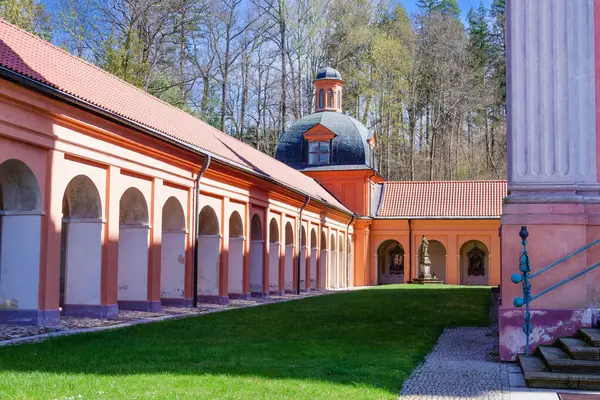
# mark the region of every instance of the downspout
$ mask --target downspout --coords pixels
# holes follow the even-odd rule
[[[193,307],[197,307],[198,303],[198,251],[199,229],[199,205],[200,183],[202,177],[208,168],[211,162],[211,155],[207,153],[202,167],[199,172],[195,181],[194,190],[195,218],[195,222],[194,226],[195,232],[194,254],[193,277]]]
[[[347,223],[346,234],[346,277],[348,281],[345,283],[347,283],[346,287],[349,287],[348,283],[349,279],[350,263],[350,255],[349,250],[347,246],[349,242],[349,226],[352,224],[356,217],[357,216],[353,213],[351,218],[348,224]]]
[[[408,218],[409,238],[409,282],[413,281],[412,280],[412,220]]]
[[[302,261],[300,256],[301,252],[302,240],[302,215],[303,211],[310,201],[312,196],[308,195],[305,202],[301,208],[299,212],[299,217],[298,240],[298,251],[297,274],[297,294],[300,294],[300,287],[301,267],[301,263]]]

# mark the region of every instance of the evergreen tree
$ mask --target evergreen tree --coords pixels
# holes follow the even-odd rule
[[[451,16],[456,18],[460,18],[460,9],[458,5],[457,0],[418,0],[417,6],[422,9],[427,13],[425,14],[430,14],[435,12]]]

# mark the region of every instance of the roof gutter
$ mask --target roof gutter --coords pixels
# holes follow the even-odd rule
[[[0,66],[0,76],[5,78],[10,81],[32,89],[33,90],[85,109],[101,116],[106,117],[119,123],[120,124],[151,135],[185,150],[194,152],[203,156],[209,156],[216,161],[251,175],[256,176],[283,187],[290,191],[305,197],[310,195],[305,192],[267,175],[258,172],[252,169],[209,151],[190,144],[143,125],[137,122],[104,109],[89,102],[80,99],[47,84],[42,83],[23,75],[17,73],[3,66]],[[351,213],[336,206],[319,199],[312,199],[317,202],[347,215]]]

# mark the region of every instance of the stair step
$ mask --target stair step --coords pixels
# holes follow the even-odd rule
[[[585,341],[592,345],[596,347],[600,347],[600,331],[599,329],[591,328],[580,328],[578,332]]]
[[[578,360],[600,360],[600,348],[592,346],[581,338],[569,337],[563,338],[558,338],[558,345],[571,357]]]
[[[553,346],[539,346],[538,350],[542,358],[552,372],[580,373],[583,374],[600,374],[600,361],[596,360],[581,360],[573,359],[565,352],[561,348]]]
[[[525,379],[529,387],[534,388],[561,389],[584,390],[600,390],[600,375],[596,374],[582,374],[562,372],[551,372],[541,357],[537,356],[524,357],[519,355],[519,362],[523,371]]]

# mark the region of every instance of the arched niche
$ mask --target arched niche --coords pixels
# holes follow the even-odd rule
[[[446,249],[444,245],[439,241],[435,240],[429,240],[428,252],[431,265],[430,270],[432,276],[446,283]],[[418,254],[421,255],[421,246],[419,246]],[[420,275],[422,271],[418,269],[418,275]],[[418,264],[417,268],[420,268],[420,264]],[[418,262],[420,263],[420,259],[419,257]]]
[[[240,298],[244,296],[243,282],[244,230],[243,221],[239,212],[233,211],[229,218],[229,238],[228,277],[229,296],[232,298]]]
[[[179,306],[189,305],[189,301],[185,301],[185,291],[186,239],[186,231],[185,214],[182,206],[179,200],[175,196],[170,196],[162,207],[162,232],[161,255],[161,279],[160,283],[161,289],[161,301],[162,305]]]
[[[352,237],[348,234],[347,241],[346,253],[347,261],[346,278],[348,287],[352,287],[354,280],[354,267],[352,243]]]
[[[306,228],[303,226],[301,226],[300,247],[300,260],[299,264],[300,270],[299,276],[300,280],[299,284],[300,290],[306,290],[307,286],[306,285],[306,276],[307,272],[306,267],[307,262],[309,262],[307,250],[307,237]]]
[[[101,307],[101,297],[102,232],[103,228],[102,217],[102,206],[99,192],[93,181],[85,175],[78,175],[68,183],[63,196],[63,218],[61,226],[61,252],[59,298],[59,304],[64,315],[89,315],[92,309]],[[85,304],[86,311],[82,309]],[[104,316],[100,311],[99,316]]]
[[[338,263],[337,244],[336,239],[334,233],[331,233],[330,238],[330,244],[329,261],[328,270],[329,268],[328,277],[328,288],[334,288],[338,286],[337,277]]]
[[[276,218],[271,218],[269,225],[269,292],[272,294],[281,294],[279,279],[280,247],[279,227]]]
[[[389,239],[380,244],[377,251],[378,281],[378,285],[405,283],[404,269],[406,260],[405,257],[405,249],[397,240]]]
[[[251,219],[251,241],[250,246],[251,292],[252,296],[259,297],[263,296],[263,254],[264,248],[262,220],[258,214],[254,214]]]
[[[461,266],[461,285],[489,285],[489,250],[483,242],[476,240],[471,240],[462,245],[460,252]]]
[[[0,164],[0,210],[7,211],[35,211],[41,209],[41,195],[38,183],[33,172],[26,164],[19,160],[15,159],[9,159]]]
[[[212,207],[207,205],[202,208],[199,215],[198,232],[199,235],[219,235],[220,233],[219,221],[216,213]]]
[[[313,290],[317,290],[317,277],[318,247],[317,236],[316,229],[312,227],[310,235],[310,251],[309,272],[308,281],[309,289]]]
[[[325,289],[327,284],[327,274],[328,256],[327,235],[324,229],[321,231],[320,248],[320,255],[318,277],[318,289]]]
[[[347,287],[346,277],[347,271],[346,255],[344,247],[344,236],[340,235],[338,242],[338,287]]]
[[[219,284],[220,270],[221,243],[220,228],[218,217],[214,209],[210,205],[206,205],[201,208],[198,220],[198,242],[197,246],[198,272],[198,292],[199,300],[203,302],[216,303],[220,302]]]
[[[121,225],[149,225],[149,216],[147,203],[145,197],[139,189],[132,187],[126,190],[122,196],[120,202],[120,211],[119,220]]]
[[[291,293],[294,289],[293,282],[293,274],[294,268],[293,264],[294,260],[294,234],[292,224],[288,221],[285,226],[285,241],[284,266],[284,290]]]
[[[119,308],[150,311],[160,306],[149,302],[147,293],[148,283],[148,254],[149,232],[149,214],[146,199],[140,190],[134,187],[130,187],[123,194],[120,200],[120,209],[119,222],[120,220],[118,263],[118,296]]]
[[[38,306],[41,226],[41,193],[36,177],[30,168],[22,161],[15,159],[10,159],[0,163],[0,302],[11,308],[17,308],[25,310],[37,310]],[[37,323],[34,317],[31,321],[21,320],[20,323]],[[58,315],[54,321],[58,324]]]

